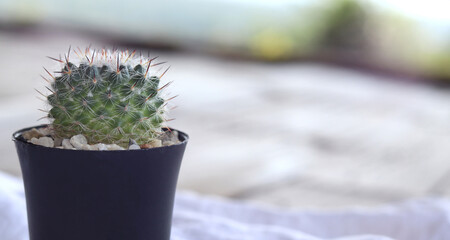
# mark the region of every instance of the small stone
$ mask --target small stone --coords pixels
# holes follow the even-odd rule
[[[128,149],[130,150],[134,150],[141,149],[139,145],[135,144],[133,144],[129,146]]]
[[[77,149],[82,149],[84,144],[85,145],[87,144],[87,140],[84,135],[79,134],[72,137],[71,136],[70,142],[74,148],[75,147]]]
[[[22,136],[27,140],[31,140],[33,138],[37,138],[37,139],[44,136],[44,135],[35,128],[32,129],[23,133]]]
[[[50,136],[51,134],[52,133],[50,128],[48,127],[44,127],[46,128],[39,128],[38,131],[44,136]]]
[[[54,141],[54,146],[57,147],[61,146],[62,144],[63,139],[61,138],[55,138]]]
[[[178,137],[178,131],[173,130],[171,131],[167,131],[162,134],[162,135],[158,138],[164,142],[168,141],[172,142],[177,143],[179,142]]]
[[[98,150],[97,146],[95,145],[83,144],[81,148],[83,150]]]
[[[162,145],[162,141],[159,139],[155,139],[153,140],[148,143],[140,145],[141,150],[142,149],[145,149],[157,147],[161,147]]]
[[[163,140],[161,141],[166,141],[170,140],[170,136],[167,131],[165,132],[163,132],[160,136],[159,134],[158,139]]]
[[[150,144],[154,147],[161,147],[162,145],[162,141],[158,139],[154,139],[156,140],[152,140],[149,144]]]
[[[148,144],[144,144],[140,145],[140,148],[143,149],[148,149],[153,147],[151,144],[147,143]]]
[[[138,145],[136,141],[135,140],[130,138],[129,141],[129,146],[134,145]]]
[[[95,145],[97,145],[97,149],[101,151],[103,151],[108,150],[105,144],[99,143],[97,144]]]
[[[178,131],[174,130],[170,131],[167,131],[162,134],[158,139],[159,139],[162,141],[162,145],[164,146],[168,146],[176,144],[180,142],[178,138],[179,134]]]
[[[168,146],[176,144],[175,143],[171,141],[164,141],[163,144],[163,146]]]
[[[65,149],[74,149],[74,148],[71,144],[69,139],[63,139],[62,142],[62,147]]]
[[[37,138],[32,138],[30,142],[36,145],[38,145],[46,147],[54,147],[54,142],[52,138],[48,137],[40,137],[39,139]]]
[[[178,131],[173,130],[172,133],[172,141],[176,142],[177,143],[181,142],[179,140],[179,135]]]
[[[107,150],[125,150],[124,148],[116,144],[110,144],[106,145]]]

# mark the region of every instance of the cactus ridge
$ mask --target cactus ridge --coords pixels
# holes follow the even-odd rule
[[[51,108],[48,114],[56,137],[67,138],[77,134],[84,134],[90,143],[115,143],[123,146],[127,144],[130,138],[135,140],[140,144],[148,143],[162,133],[162,129],[166,122],[165,117],[169,98],[165,99],[163,95],[164,87],[159,87],[161,79],[168,69],[161,76],[156,75],[161,70],[158,63],[154,63],[155,58],[149,59],[142,56],[135,56],[136,51],[131,52],[127,51],[92,50],[88,47],[85,51],[71,49],[63,59],[50,58],[61,64],[61,69],[53,74],[46,70],[52,79],[47,100]],[[71,52],[78,56],[74,61],[69,60]]]

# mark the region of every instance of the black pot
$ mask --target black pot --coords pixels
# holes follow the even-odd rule
[[[49,148],[28,143],[20,134],[28,129],[20,130],[13,135],[21,166],[25,188],[30,236],[30,240],[170,240],[170,235],[174,197],[180,165],[189,136],[179,131],[179,139],[181,143],[175,145],[148,149],[112,151],[92,151]],[[47,126],[42,125],[35,128]]]

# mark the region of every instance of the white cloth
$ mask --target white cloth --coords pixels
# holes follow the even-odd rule
[[[322,239],[345,240],[388,240],[392,239],[407,240],[435,240],[450,239],[450,201],[438,199],[427,199],[415,200],[395,205],[376,208],[354,209],[335,211],[291,211],[273,207],[273,208],[250,205],[218,198],[200,196],[192,193],[180,192],[176,198],[172,236],[172,240],[317,240]],[[0,240],[28,240],[28,235],[26,217],[25,199],[21,180],[4,174],[0,173]]]
[[[0,240],[24,240],[28,239],[27,220],[26,215],[26,211],[25,196],[23,188],[23,184],[21,180],[2,173],[0,171]]]

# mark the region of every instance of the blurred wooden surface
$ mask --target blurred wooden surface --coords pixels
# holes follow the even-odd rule
[[[170,116],[177,118],[171,125],[190,134],[191,139],[186,152],[179,182],[179,188],[257,202],[293,207],[323,207],[332,208],[356,205],[374,205],[422,196],[450,196],[450,91],[421,85],[413,85],[383,77],[318,64],[284,63],[273,64],[246,62],[180,53],[160,53],[152,51],[151,55],[160,55],[161,61],[168,61],[172,67],[165,78],[175,81],[170,91],[181,95],[176,100],[177,109]],[[43,114],[35,109],[43,105],[35,97],[34,88],[42,88],[43,82],[38,76],[44,72],[41,67],[54,64],[44,56],[55,56],[67,50],[68,46],[103,45],[102,42],[74,34],[47,35],[0,32],[0,169],[15,175],[21,175],[10,134],[17,129],[44,122],[35,122]]]

